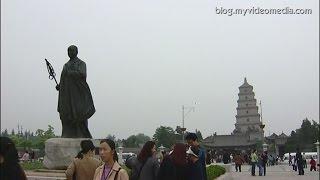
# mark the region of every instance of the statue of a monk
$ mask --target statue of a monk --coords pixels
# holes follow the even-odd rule
[[[68,55],[70,59],[64,66],[61,75],[60,80],[60,84],[55,87],[59,91],[58,106],[58,110],[62,124],[62,133],[61,137],[66,138],[92,138],[88,128],[88,120],[95,112],[95,108],[93,102],[92,96],[88,85],[86,81],[87,74],[86,73],[86,64],[81,60],[77,57],[78,52],[78,48],[72,44],[68,49]]]

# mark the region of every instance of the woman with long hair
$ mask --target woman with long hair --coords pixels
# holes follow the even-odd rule
[[[11,139],[7,137],[0,137],[0,179],[3,180],[27,180],[25,173],[21,167],[19,163],[19,159],[17,151],[15,145]]]
[[[102,163],[98,159],[94,158],[95,147],[92,142],[91,140],[82,140],[80,144],[81,148],[81,150],[71,164],[70,164],[65,173],[68,180],[75,180],[73,179],[80,180],[84,180],[93,179],[95,171]]]
[[[105,139],[100,141],[99,154],[103,162],[103,165],[102,165],[96,169],[95,174],[93,180],[129,180],[128,174],[127,174],[126,170],[122,169],[120,165],[118,163],[118,158],[117,153],[115,149],[115,142],[109,139]]]
[[[173,150],[170,155],[165,156],[160,166],[160,168],[157,180],[185,180],[186,178],[186,170],[187,166],[186,153],[186,145],[181,143],[176,143],[173,148]]]
[[[156,148],[155,142],[151,141],[147,141],[144,145],[137,158],[135,157],[131,157],[126,164],[132,171],[131,172],[130,179],[139,180],[155,180],[157,177],[158,171],[160,166],[158,161],[156,157],[155,158]]]

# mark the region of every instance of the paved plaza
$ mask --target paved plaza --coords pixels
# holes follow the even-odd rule
[[[279,180],[319,180],[319,171],[315,172],[315,171],[310,172],[309,169],[303,169],[305,170],[305,174],[304,176],[300,176],[299,177],[298,172],[292,170],[292,166],[290,166],[287,164],[283,164],[279,165],[271,166],[267,167],[267,169],[266,176],[259,176],[258,173],[258,168],[256,168],[256,176],[251,176],[251,167],[247,165],[242,166],[242,172],[235,172],[234,165],[232,167],[232,172],[227,173],[218,179],[221,180],[248,180],[255,179],[274,180],[272,179]]]

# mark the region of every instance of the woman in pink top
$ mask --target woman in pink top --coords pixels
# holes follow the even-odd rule
[[[117,161],[118,159],[117,153],[115,149],[115,142],[109,139],[104,139],[106,140],[101,140],[99,149],[99,153],[101,158],[104,163],[103,165],[97,168],[95,172],[94,179],[92,180],[129,180],[128,174],[127,174],[126,170],[122,169],[120,165],[119,165]]]

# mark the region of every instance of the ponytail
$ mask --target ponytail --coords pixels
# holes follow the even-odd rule
[[[75,158],[82,159],[83,159],[83,150],[81,150],[81,152],[80,150]]]

